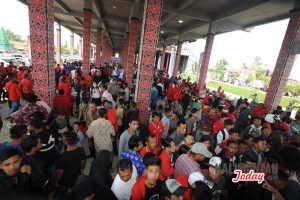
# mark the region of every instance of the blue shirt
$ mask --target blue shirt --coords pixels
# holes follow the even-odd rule
[[[127,150],[129,151],[125,151],[121,153],[120,158],[121,159],[127,159],[131,160],[134,166],[136,167],[138,175],[140,176],[143,175],[145,168],[144,164],[143,163],[142,157],[138,153],[131,150]]]
[[[79,140],[78,141],[76,145],[77,147],[81,147],[82,149],[83,145],[84,136],[83,133],[81,131],[77,131],[79,132],[76,132],[76,134]]]

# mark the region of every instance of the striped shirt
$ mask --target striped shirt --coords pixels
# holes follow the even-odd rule
[[[175,178],[181,175],[184,175],[189,176],[191,173],[196,172],[200,172],[200,169],[199,164],[190,158],[189,158],[187,154],[181,154],[177,159],[175,165],[175,170],[174,174]]]

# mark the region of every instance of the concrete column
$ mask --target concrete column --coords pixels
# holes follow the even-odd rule
[[[207,74],[210,58],[211,53],[213,45],[214,37],[214,35],[212,34],[208,34],[206,40],[205,50],[204,52],[202,61],[201,66],[199,78],[199,87],[201,91],[205,86],[206,83],[205,82]]]
[[[73,59],[74,59],[74,34],[75,33],[71,32],[70,37],[70,58]]]
[[[142,26],[139,58],[138,72],[137,76],[136,93],[135,97],[137,98],[138,108],[140,112],[140,122],[146,125],[147,121],[147,117],[149,105],[150,94],[154,69],[155,58],[157,42],[158,42],[160,21],[161,16],[162,12],[162,6],[163,0],[145,0],[144,5],[144,13]]]
[[[167,58],[165,67],[167,72],[170,73],[168,72],[169,70],[170,56],[170,54],[167,54],[167,56],[166,60]]]
[[[56,29],[56,59],[57,63],[61,63],[61,27],[59,24]]]
[[[29,58],[31,58],[31,37],[29,34],[27,37],[28,42],[27,40],[28,44],[28,46]]]
[[[172,77],[174,74],[175,63],[176,57],[176,53],[174,49],[176,48],[174,47],[172,47],[170,57],[169,55],[169,60],[168,71],[169,77]]]
[[[33,89],[34,93],[38,96],[39,99],[47,103],[51,106],[54,97],[55,87],[55,75],[54,68],[55,64],[54,55],[54,0],[40,0],[37,5],[36,0],[29,0],[29,11],[30,33],[31,37],[30,40],[31,58],[33,69],[32,74],[33,84],[34,82]]]
[[[107,63],[107,53],[108,49],[107,40],[107,36],[103,36],[103,52],[102,50],[103,54],[103,63],[104,65],[106,61]]]
[[[79,45],[78,54],[79,58],[83,59],[82,58],[82,48],[83,50],[82,45],[82,37],[80,37],[79,40]]]
[[[132,18],[131,21],[130,34],[129,39],[128,52],[128,56],[126,68],[127,68],[126,73],[126,80],[128,84],[129,88],[132,88],[133,75],[134,59],[135,47],[136,49],[137,31],[138,19],[136,19]]]
[[[90,66],[90,55],[91,39],[91,35],[92,17],[93,13],[92,10],[88,9],[84,9],[83,35],[83,66],[82,70],[84,75],[88,75]]]
[[[124,54],[124,65],[126,66],[125,68],[126,70],[125,71],[127,74],[127,66],[128,54],[128,50],[129,42],[130,34],[128,31],[126,34],[125,48],[124,46],[125,49]]]
[[[176,76],[177,76],[177,72],[178,74],[180,60],[182,47],[182,42],[178,42],[177,47],[175,62],[175,66],[173,75]]]
[[[97,34],[96,49],[96,62],[95,60],[96,67],[100,67],[101,61],[101,49],[102,33],[102,29],[98,28],[97,30]]]
[[[165,70],[165,64],[164,66],[165,56],[166,46],[163,46],[163,49],[161,54],[161,58],[160,69]]]
[[[267,92],[266,97],[264,103],[270,112],[279,105],[284,92],[284,88],[286,84],[291,71],[295,61],[296,56],[293,52],[293,48],[295,41],[300,40],[300,30],[299,26],[300,22],[300,9],[294,10],[289,14],[291,14],[288,26],[282,44],[277,60]]]

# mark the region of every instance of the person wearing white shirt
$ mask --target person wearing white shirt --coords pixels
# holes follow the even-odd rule
[[[122,159],[118,161],[117,166],[117,174],[113,182],[111,189],[114,193],[118,200],[130,200],[132,192],[132,189],[136,182],[138,177],[136,168],[135,167],[129,159]]]
[[[231,119],[226,119],[224,122],[224,126],[225,128],[219,131],[217,135],[215,153],[218,155],[222,150],[221,145],[223,142],[224,141],[228,139],[229,137],[229,130],[233,127],[233,123]]]
[[[123,83],[124,90],[125,94],[125,102],[128,102],[130,97],[130,89],[128,87],[128,83],[124,82],[126,83]]]
[[[76,68],[74,68],[71,72],[71,76],[73,80],[76,76]]]
[[[114,100],[113,99],[112,95],[107,91],[107,86],[103,84],[102,83],[100,87],[102,94],[102,103],[104,100],[111,101],[113,105],[113,108],[115,108],[116,104]]]

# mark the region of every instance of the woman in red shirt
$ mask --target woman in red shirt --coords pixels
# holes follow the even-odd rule
[[[149,126],[149,130],[150,134],[155,136],[156,138],[157,143],[157,147],[160,148],[161,140],[162,133],[164,132],[164,128],[161,121],[161,114],[155,111],[155,112],[152,113],[152,122]]]
[[[164,181],[165,180],[169,177],[172,177],[174,174],[174,169],[172,164],[173,156],[174,152],[175,154],[176,148],[175,143],[173,139],[169,137],[163,139],[162,142],[163,149],[160,151],[159,156],[159,157],[161,161],[161,169],[160,180]]]

